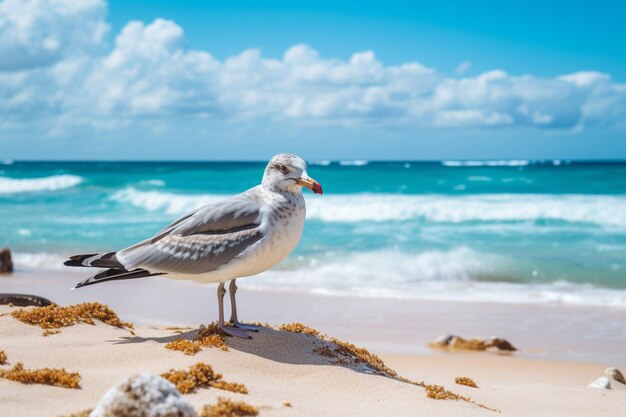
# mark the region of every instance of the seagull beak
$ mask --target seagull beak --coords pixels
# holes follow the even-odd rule
[[[320,183],[307,176],[302,177],[296,180],[296,183],[311,190],[312,191],[316,194],[323,194],[322,187]]]

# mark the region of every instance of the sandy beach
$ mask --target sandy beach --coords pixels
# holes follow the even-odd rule
[[[313,336],[266,328],[248,340],[227,338],[228,351],[207,347],[192,356],[164,348],[166,344],[181,337],[192,340],[198,324],[208,322],[215,310],[212,285],[207,287],[156,280],[149,285],[129,282],[100,287],[97,291],[68,291],[61,283],[71,282],[77,275],[49,271],[44,278],[36,272],[3,277],[3,288],[18,293],[37,283],[38,293],[63,305],[96,300],[109,304],[123,320],[136,321],[135,333],[101,323],[62,328],[60,333],[43,337],[41,328],[20,322],[7,314],[18,308],[3,306],[0,310],[0,348],[8,355],[7,369],[19,361],[27,368],[59,367],[81,375],[80,390],[22,383],[0,379],[0,415],[57,417],[92,408],[110,387],[137,373],[148,372],[157,375],[171,369],[185,369],[198,362],[208,363],[228,381],[244,384],[250,392],[246,396],[208,387],[183,396],[197,409],[216,402],[219,396],[242,400],[259,408],[261,416],[308,416],[389,415],[400,416],[420,414],[436,416],[622,416],[626,407],[626,386],[612,380],[612,390],[587,389],[587,384],[601,376],[607,366],[626,367],[625,358],[618,350],[624,345],[621,332],[603,346],[583,317],[623,323],[623,312],[553,308],[521,305],[434,303],[364,299],[263,291],[241,291],[242,316],[274,325],[301,320],[325,333],[367,348],[381,357],[400,377],[441,386],[498,412],[465,401],[428,399],[424,388],[374,373],[356,363],[341,364],[314,351],[321,342]],[[454,333],[467,337],[496,335],[506,337],[520,349],[513,356],[482,352],[452,352],[428,349],[427,342],[442,333]],[[455,384],[455,377],[470,377],[478,384],[478,389]],[[166,327],[175,324],[189,327],[181,333]],[[558,324],[557,317],[567,318],[567,325]],[[580,337],[582,326],[587,326],[586,337]],[[197,298],[202,287],[204,302]]]

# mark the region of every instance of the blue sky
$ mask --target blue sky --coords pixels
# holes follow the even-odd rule
[[[623,28],[626,2],[584,3],[532,1],[516,4],[497,2],[399,2],[167,1],[67,0],[6,0],[0,4],[0,63],[0,157],[19,159],[263,159],[282,151],[296,152],[309,159],[452,159],[533,158],[626,159],[626,32]]]
[[[270,56],[279,57],[294,43],[308,43],[326,56],[347,58],[355,51],[374,50],[381,61],[388,65],[417,61],[451,74],[462,61],[472,60],[471,74],[498,68],[513,74],[530,74],[552,76],[582,70],[593,70],[609,73],[618,81],[626,82],[626,31],[623,26],[626,15],[626,2],[618,1],[605,2],[537,1],[510,3],[499,1],[470,2],[466,1],[309,1],[221,1],[183,0],[167,2],[112,0],[109,17],[116,33],[131,19],[151,21],[159,17],[168,17],[184,27],[186,39],[192,47],[209,51],[218,58],[224,58],[247,48],[258,47]]]

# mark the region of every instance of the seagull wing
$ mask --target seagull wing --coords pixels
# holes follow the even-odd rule
[[[154,272],[182,274],[201,274],[215,270],[229,262],[263,238],[263,234],[260,229],[262,206],[256,201],[240,196],[205,206],[178,219],[151,238],[116,253],[116,257],[128,271],[139,268]]]

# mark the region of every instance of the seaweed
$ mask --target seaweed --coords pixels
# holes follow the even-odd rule
[[[222,375],[214,372],[213,368],[207,364],[200,362],[188,368],[190,370],[171,370],[160,375],[174,384],[181,393],[186,394],[195,392],[198,388],[211,387],[243,394],[247,394],[248,391],[245,385],[237,383],[230,383],[222,380]]]
[[[223,397],[218,397],[218,402],[214,405],[205,405],[200,413],[200,417],[235,417],[254,416],[258,415],[258,408],[250,405],[244,402],[238,401],[237,402]]]
[[[64,387],[69,388],[79,388],[80,378],[79,373],[73,372],[68,372],[63,369],[45,368],[32,370],[24,369],[23,363],[19,362],[11,369],[7,370],[0,370],[0,377],[25,384],[40,384]]]
[[[30,309],[21,309],[10,312],[11,316],[24,323],[37,326],[45,330],[43,333],[44,336],[57,333],[56,329],[72,326],[78,324],[87,324],[94,325],[96,320],[115,327],[133,329],[132,323],[124,322],[120,320],[116,313],[107,306],[103,304],[95,302],[96,303],[85,303],[61,307],[56,304],[43,307],[37,307]]]
[[[477,384],[470,378],[468,377],[456,377],[455,379],[455,383],[461,385],[470,386],[468,387],[478,388]]]

